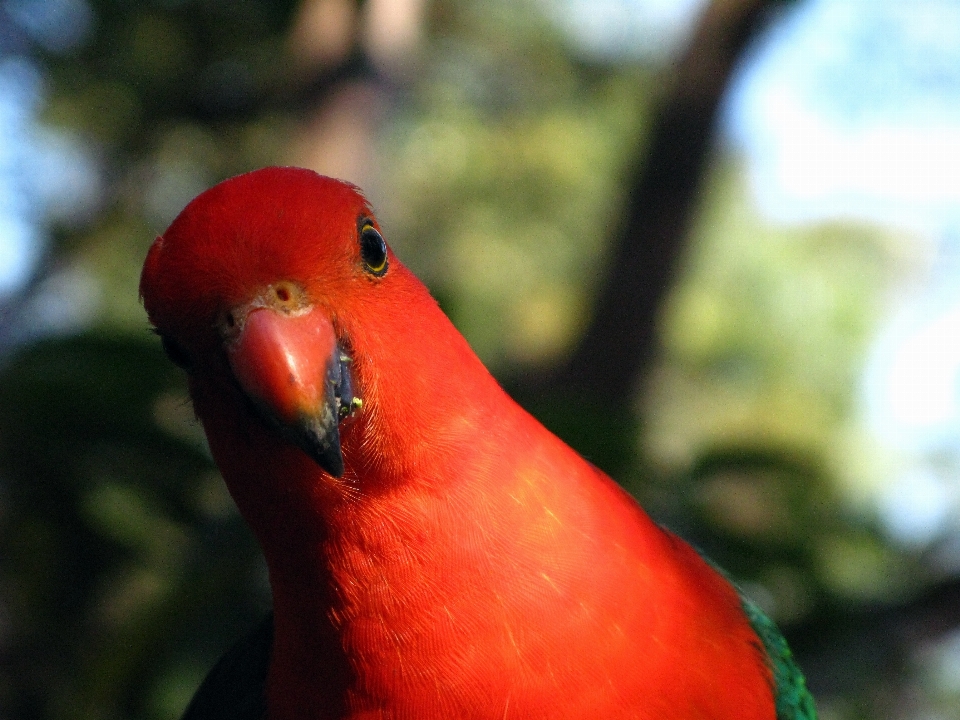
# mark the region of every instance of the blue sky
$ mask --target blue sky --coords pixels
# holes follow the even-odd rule
[[[0,294],[12,292],[28,280],[41,253],[44,242],[44,218],[73,219],[91,210],[98,196],[97,174],[89,150],[76,137],[38,125],[37,117],[46,96],[42,72],[23,52],[31,41],[50,51],[66,51],[82,43],[92,27],[93,15],[84,0],[0,0],[0,22],[12,21],[0,38]]]
[[[40,97],[41,80],[36,68],[18,57],[0,60],[0,293],[9,292],[27,280],[38,252],[41,234],[36,222],[37,205],[35,195],[25,177],[29,170],[31,153],[29,148],[35,113]]]
[[[902,226],[937,235],[960,227],[960,3],[955,0],[814,0],[797,5],[757,48],[730,95],[724,129],[731,142],[746,158],[758,207],[765,215],[788,223],[846,217]]]

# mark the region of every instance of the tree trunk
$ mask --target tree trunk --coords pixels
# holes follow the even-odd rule
[[[607,262],[607,273],[598,295],[590,324],[569,360],[533,396],[558,392],[591,397],[604,404],[630,402],[637,382],[649,366],[656,349],[656,323],[665,297],[672,286],[711,151],[719,105],[740,56],[758,31],[775,0],[716,0],[703,12],[687,49],[676,66],[671,87],[654,120],[651,134],[634,166],[622,222]]]

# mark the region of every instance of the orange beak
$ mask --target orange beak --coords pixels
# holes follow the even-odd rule
[[[263,306],[251,308],[245,316],[239,334],[227,343],[226,352],[235,378],[265,424],[309,455],[325,471],[336,477],[342,476],[344,467],[339,435],[339,422],[350,414],[356,401],[352,396],[349,368],[350,359],[341,351],[332,325],[325,313],[314,307],[294,314]]]

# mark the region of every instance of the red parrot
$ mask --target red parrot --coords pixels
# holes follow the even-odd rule
[[[504,393],[424,287],[387,247],[370,206],[356,187],[300,168],[268,168],[229,179],[194,198],[149,250],[139,287],[146,311],[170,358],[186,370],[193,405],[232,497],[264,549],[273,600],[273,619],[216,665],[187,710],[186,718],[358,719],[638,718],[648,720],[812,720],[816,713],[802,677],[776,627],[688,545],[655,523],[617,484],[554,436]]]

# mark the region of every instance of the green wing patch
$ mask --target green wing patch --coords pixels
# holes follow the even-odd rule
[[[806,686],[805,678],[796,663],[784,638],[776,626],[755,603],[741,595],[741,603],[751,625],[761,641],[773,674],[777,720],[816,720],[817,716],[813,699]]]

